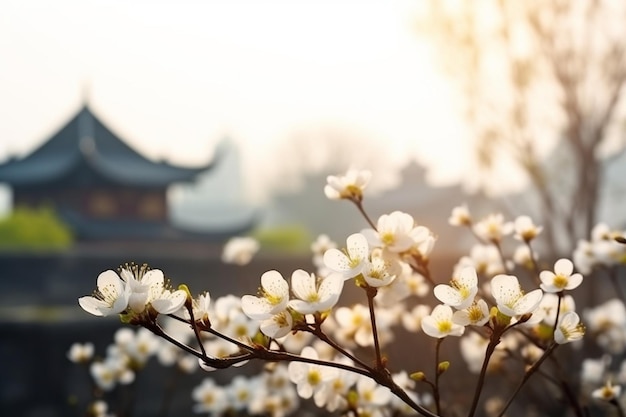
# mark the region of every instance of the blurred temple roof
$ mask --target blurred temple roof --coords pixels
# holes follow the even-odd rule
[[[154,162],[147,159],[122,141],[97,118],[86,105],[74,117],[41,146],[25,157],[20,159],[13,158],[0,166],[0,181],[15,186],[40,186],[44,184],[61,181],[65,184],[85,184],[92,183],[94,177],[103,182],[141,187],[157,187],[169,185],[174,182],[191,181],[200,173],[212,168],[216,163],[219,155],[206,166],[190,168],[174,166],[163,162]]]
[[[227,167],[221,166],[230,161],[235,150],[228,141],[219,144],[212,159],[202,167],[182,167],[149,160],[129,146],[106,126],[85,104],[71,119],[38,148],[23,158],[13,158],[0,165],[0,181],[8,184],[12,189],[14,206],[38,207],[52,206],[61,219],[70,227],[77,238],[82,241],[112,240],[167,241],[222,241],[234,235],[248,231],[257,224],[257,212],[239,202],[231,202],[227,207],[219,189],[208,190],[209,204],[203,208],[204,217],[209,215],[218,220],[200,227],[187,221],[188,216],[178,214],[173,222],[168,192],[169,187],[176,184],[194,184],[199,176],[214,176]],[[231,188],[241,184],[230,184]]]

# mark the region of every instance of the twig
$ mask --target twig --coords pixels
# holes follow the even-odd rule
[[[490,359],[500,341],[500,337],[494,332],[491,337],[486,349],[485,355],[476,387],[471,407],[467,417],[473,417],[476,411],[481,393],[484,385],[487,370]]]
[[[363,216],[369,225],[376,231],[377,229],[376,225],[373,222],[365,211],[364,209],[361,201],[357,199],[351,199],[351,200],[356,206],[359,211]]]
[[[440,356],[440,347],[444,339],[445,338],[438,338],[436,343],[435,360],[435,381],[433,387],[433,395],[437,414],[441,414],[440,397],[439,386],[440,368],[439,370]]]
[[[381,370],[385,368],[382,358],[379,340],[376,323],[374,307],[374,298],[377,293],[377,289],[373,287],[368,286],[365,288],[367,296],[373,337],[376,357],[376,365],[377,369]]]
[[[498,417],[502,417],[517,395],[521,389],[538,368],[559,345],[555,343],[552,343],[539,359],[527,370],[519,384],[501,411],[498,415]]]

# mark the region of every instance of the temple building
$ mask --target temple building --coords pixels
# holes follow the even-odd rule
[[[147,159],[128,145],[106,126],[88,107],[84,106],[74,117],[41,146],[23,158],[11,159],[0,165],[0,182],[8,184],[12,190],[14,207],[24,206],[35,207],[46,205],[54,208],[62,220],[70,226],[78,240],[120,239],[159,240],[198,240],[219,241],[251,229],[255,222],[253,216],[245,216],[223,227],[210,230],[195,231],[191,229],[183,229],[171,224],[166,190],[173,184],[193,183],[200,174],[210,175],[227,155],[228,147],[219,147],[214,158],[205,166],[193,168],[176,166]]]

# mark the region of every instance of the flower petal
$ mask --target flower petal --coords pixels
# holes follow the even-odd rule
[[[78,299],[79,305],[87,312],[93,315],[102,317],[108,315],[108,311],[110,307],[107,303],[94,297],[90,296],[85,296]]]
[[[98,275],[97,282],[97,286],[98,290],[102,292],[103,288],[115,288],[117,293],[122,293],[121,289],[123,288],[124,284],[120,277],[119,277],[115,271],[111,270],[107,270]]]
[[[554,266],[554,271],[556,274],[560,274],[565,276],[569,276],[572,274],[573,270],[573,263],[568,259],[564,258],[557,260]]]
[[[141,280],[141,282],[145,284],[152,285],[154,284],[163,286],[164,282],[164,275],[162,271],[158,269],[153,269],[148,271],[144,274],[144,275]]]
[[[317,303],[310,303],[297,299],[293,299],[289,301],[289,307],[301,314],[312,314],[318,311]]]
[[[187,298],[187,293],[182,290],[178,290],[171,293],[163,293],[163,297],[152,301],[151,304],[154,309],[161,314],[171,314],[177,311],[182,307],[185,302]]]
[[[463,300],[459,291],[448,285],[444,284],[439,284],[432,290],[436,298],[443,303],[448,305],[455,306],[459,305]]]
[[[293,292],[296,297],[302,300],[307,300],[311,295],[316,293],[316,279],[314,275],[310,274],[303,270],[299,269],[294,271],[291,277],[291,288]]]
[[[466,267],[462,269],[460,275],[457,280],[459,284],[465,287],[470,288],[477,287],[478,283],[477,273],[474,267],[470,266],[471,267]]]
[[[272,315],[270,312],[273,307],[265,298],[261,298],[249,295],[244,295],[241,300],[241,307],[244,313],[249,317],[254,320],[262,320],[270,318]]]
[[[534,312],[539,305],[543,296],[543,293],[541,289],[537,289],[528,293],[518,300],[515,304],[514,309],[517,315],[521,315]]]
[[[331,248],[325,252],[323,257],[324,263],[328,268],[336,272],[343,272],[349,270],[349,260],[347,256],[341,251],[335,248]]]
[[[351,259],[366,259],[369,253],[369,246],[366,237],[360,233],[356,233],[349,236],[346,241],[347,245],[347,250],[349,254]]]
[[[279,272],[275,270],[271,270],[264,273],[261,277],[261,285],[264,291],[269,294],[273,296],[279,297],[283,297],[288,296],[289,290],[289,286],[287,282]]]
[[[565,289],[570,290],[577,288],[582,282],[584,277],[580,274],[576,273],[576,274],[571,275],[568,280],[568,284]]]
[[[260,325],[261,332],[269,337],[274,338],[278,338],[286,336],[292,330],[293,321],[290,313],[282,312],[267,319],[262,321]]]
[[[521,298],[521,290],[517,276],[500,274],[494,277],[491,281],[491,286],[492,294],[500,309],[500,304],[509,306],[514,304],[517,299]],[[502,309],[499,310],[503,312]]]
[[[326,299],[332,296],[337,296],[338,298],[343,289],[344,283],[343,277],[339,274],[331,274],[322,280],[318,292],[321,300]]]

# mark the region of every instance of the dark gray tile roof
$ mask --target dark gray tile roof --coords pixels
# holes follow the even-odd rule
[[[195,168],[179,167],[163,162],[154,162],[144,157],[125,143],[96,117],[86,105],[65,125],[40,147],[22,159],[11,159],[0,166],[0,181],[15,186],[28,186],[39,185],[62,180],[66,185],[69,177],[86,176],[94,176],[103,181],[134,186],[161,187],[176,182],[191,181],[200,173],[213,167],[220,156],[219,152],[209,165]]]

